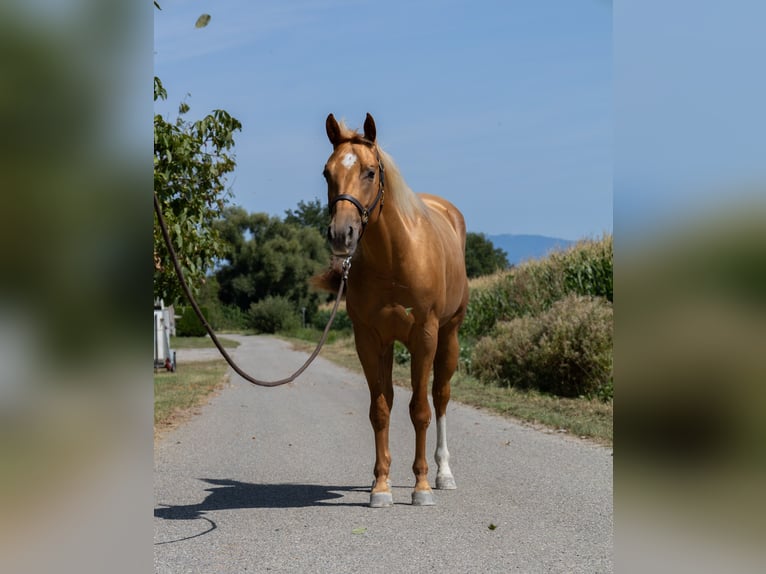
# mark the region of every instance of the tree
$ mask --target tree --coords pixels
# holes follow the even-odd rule
[[[490,274],[510,266],[505,251],[499,248],[495,248],[492,242],[488,239],[484,233],[480,233],[468,232],[466,238],[466,251],[465,255],[466,267],[466,271],[469,278]]]
[[[220,285],[219,298],[225,305],[234,305],[247,312],[252,305],[268,297],[285,297],[295,305],[296,310],[306,306],[309,320],[317,308],[319,295],[309,291],[308,279],[326,267],[330,254],[325,239],[316,229],[284,222],[278,218],[262,213],[249,214],[239,206],[225,209],[224,217],[215,225],[228,246],[224,256],[225,262],[215,275]]]
[[[154,189],[160,201],[171,238],[190,287],[195,291],[204,280],[206,272],[215,259],[223,255],[223,245],[213,222],[221,216],[229,195],[226,185],[226,175],[234,170],[236,164],[234,154],[230,151],[234,146],[233,132],[241,129],[241,123],[223,110],[217,110],[197,121],[187,121],[184,116],[190,109],[186,103],[180,103],[177,121],[170,123],[160,115],[154,115]],[[180,299],[181,290],[155,217],[154,232],[154,295],[172,303]],[[167,93],[158,77],[154,78],[154,100],[167,99]]]
[[[285,223],[296,224],[301,226],[314,228],[318,230],[322,236],[325,236],[331,220],[328,209],[327,204],[322,203],[320,199],[316,198],[310,202],[299,201],[297,208],[296,210],[289,209],[285,211]]]

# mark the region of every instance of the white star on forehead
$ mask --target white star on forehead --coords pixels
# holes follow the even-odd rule
[[[350,169],[356,162],[358,158],[355,154],[351,153],[347,153],[342,159],[341,163],[345,168]]]

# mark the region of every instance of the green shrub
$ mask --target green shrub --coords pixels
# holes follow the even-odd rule
[[[336,315],[331,328],[331,331],[340,331],[350,333],[352,330],[352,323],[345,309],[339,308]],[[319,309],[314,315],[311,324],[318,330],[323,331],[326,326],[331,314],[331,309]]]
[[[205,308],[205,315],[210,325],[216,332],[221,331],[240,331],[248,329],[249,325],[249,319],[247,313],[235,306],[224,305],[219,302],[208,302]]]
[[[557,301],[569,294],[577,294],[586,296],[603,297],[611,301],[613,297],[613,243],[611,235],[606,235],[600,240],[583,240],[565,250],[555,251],[543,259],[531,260],[494,276],[471,281],[471,294],[461,333],[478,339],[491,331],[497,322],[510,320],[530,315],[537,315],[548,309]]]
[[[282,296],[269,296],[255,303],[251,304],[249,311],[249,317],[250,327],[261,333],[267,333],[271,334],[280,331],[285,331],[298,328],[300,325],[300,319],[294,303]]]
[[[191,306],[187,306],[183,308],[182,315],[176,322],[176,335],[180,337],[199,337],[207,335],[207,331],[202,323],[199,319]],[[204,307],[199,307],[205,317],[208,317],[208,310]]]
[[[497,322],[539,313],[549,308],[551,304],[565,294],[563,277],[559,270],[551,265],[547,260],[530,262],[514,268],[508,272],[497,276],[492,283],[472,290],[462,330],[465,335],[478,338],[490,332]]]
[[[505,317],[509,315],[509,304],[507,295],[500,285],[493,287],[471,291],[469,302],[464,320],[461,327],[461,333],[474,337],[478,337],[491,331],[499,317]]]
[[[217,320],[216,328],[224,330],[243,330],[248,328],[249,321],[248,314],[243,311],[237,306],[220,305]]]
[[[472,374],[472,364],[473,344],[469,341],[465,341],[461,339],[459,347],[458,367],[458,371],[468,375]]]
[[[613,239],[611,235],[605,235],[600,241],[583,240],[567,251],[553,254],[552,260],[561,267],[565,286],[566,292],[605,298],[613,302]]]
[[[394,351],[393,349],[394,360],[397,364],[401,365],[410,364],[411,356],[409,351],[404,344],[399,341],[395,341],[394,344]]]
[[[602,298],[594,298],[577,295],[569,295],[551,305],[549,309],[536,316],[528,315],[498,324],[493,335],[480,340],[475,347],[472,359],[472,372],[482,380],[524,388],[533,388],[565,397],[585,396],[609,399],[612,395],[612,365],[613,313],[611,304]]]

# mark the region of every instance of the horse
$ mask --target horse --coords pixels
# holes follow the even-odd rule
[[[437,470],[435,485],[437,489],[456,489],[456,483],[450,467],[447,443],[446,410],[450,395],[450,381],[457,367],[459,351],[458,331],[466,312],[469,294],[464,260],[466,228],[463,216],[453,204],[435,195],[414,193],[407,185],[393,160],[377,143],[375,121],[368,112],[362,134],[348,128],[330,113],[326,120],[326,133],[334,149],[324,167],[331,221],[327,232],[333,258],[328,272],[314,278],[314,285],[327,290],[336,290],[343,274],[347,273],[346,310],[352,322],[356,349],[370,392],[369,416],[375,439],[374,481],[370,493],[370,508],[393,506],[390,477],[389,424],[394,395],[392,377],[394,341],[401,341],[410,352],[412,396],[409,406],[410,417],[415,430],[414,487],[411,504],[418,506],[434,505],[435,501],[428,479],[428,464],[426,458],[426,433],[431,420],[431,410],[428,400],[428,382],[433,365],[432,399],[436,415],[437,445],[435,455]]]

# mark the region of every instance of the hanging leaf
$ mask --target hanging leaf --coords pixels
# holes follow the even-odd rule
[[[203,14],[198,17],[198,18],[195,24],[196,29],[197,28],[202,28],[207,26],[211,18],[212,17],[208,14]]]

